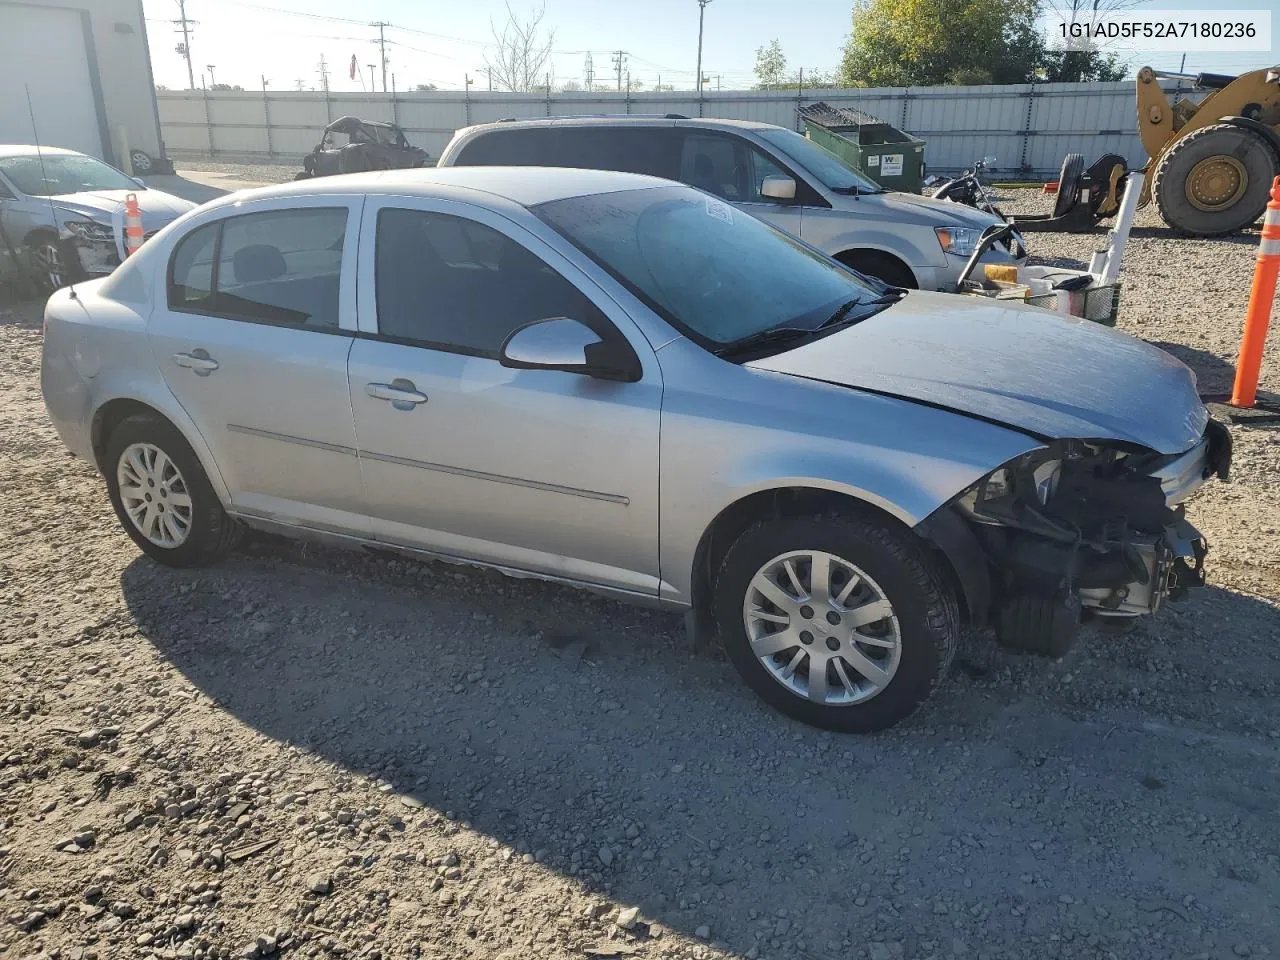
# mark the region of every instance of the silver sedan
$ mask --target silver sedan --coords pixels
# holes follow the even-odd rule
[[[1205,542],[1183,517],[1181,504],[1212,474],[1225,477],[1230,455],[1226,431],[1209,419],[1186,366],[1132,337],[1032,309],[879,285],[714,197],[665,180],[603,171],[481,167],[355,175],[231,195],[182,217],[109,276],[54,295],[47,306],[42,381],[47,410],[70,451],[98,465],[123,528],[151,558],[182,567],[222,558],[244,528],[326,535],[529,574],[685,612],[695,635],[718,635],[743,678],[768,703],[809,723],[850,732],[880,729],[906,717],[947,675],[963,622],[991,622],[1004,644],[1056,656],[1070,644],[1083,617],[1135,618],[1201,582]]]

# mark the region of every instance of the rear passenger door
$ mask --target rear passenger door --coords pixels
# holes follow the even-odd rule
[[[785,230],[797,237],[801,235],[803,206],[797,201],[781,202],[763,196],[760,189],[766,176],[791,176],[754,145],[737,135],[701,130],[683,131],[679,165],[679,180],[734,204],[746,212]]]
[[[355,267],[362,197],[328,196],[231,207],[235,213],[195,228],[174,245],[168,266],[167,296],[150,317],[148,332],[155,359],[166,381],[212,451],[230,493],[233,509],[241,514],[342,532],[367,534],[345,367],[356,327]]]

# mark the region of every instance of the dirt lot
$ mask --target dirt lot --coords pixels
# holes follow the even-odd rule
[[[144,560],[117,526],[96,472],[66,455],[44,417],[39,392],[39,308],[0,306],[0,536],[0,956],[112,960],[137,957],[581,958],[585,956],[801,958],[1215,958],[1280,956],[1280,431],[1237,428],[1234,480],[1209,486],[1190,511],[1211,539],[1210,587],[1124,637],[1088,632],[1060,663],[1005,653],[983,635],[967,642],[952,680],[916,717],[888,734],[858,739],[811,731],[761,708],[718,654],[688,651],[677,618],[635,610],[552,586],[460,568],[258,541],[215,570],[178,573]],[[1207,389],[1226,388],[1258,239],[1182,242],[1147,218],[1131,242],[1120,325],[1193,363]],[[1041,256],[1086,258],[1090,238],[1033,236]],[[1280,387],[1280,335],[1273,335],[1263,383]]]

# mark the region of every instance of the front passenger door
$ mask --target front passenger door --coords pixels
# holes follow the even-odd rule
[[[506,567],[650,595],[658,592],[658,433],[662,387],[656,358],[630,320],[583,272],[551,246],[504,217],[464,203],[371,196],[365,211],[360,254],[360,332],[348,360],[351,403],[369,513],[377,539]],[[625,336],[644,368],[639,383],[608,381],[559,370],[511,369],[499,364],[499,349],[509,334],[530,321],[561,316],[579,320],[603,336]]]
[[[680,180],[732,203],[749,214],[772,224],[799,238],[801,234],[803,208],[798,201],[782,202],[761,196],[760,188],[765,176],[792,176],[744,139],[733,135],[703,131],[685,132],[680,167]]]

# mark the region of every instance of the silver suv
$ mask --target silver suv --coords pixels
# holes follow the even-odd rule
[[[796,132],[770,124],[721,119],[670,117],[579,117],[497,122],[458,130],[440,158],[438,166],[487,165],[585,168],[640,173],[684,182],[720,198],[799,237],[847,265],[896,286],[951,291],[984,229],[1002,221],[964,205],[883,189],[829,151]],[[1027,255],[1018,235],[990,250],[981,263],[1021,264]]]

